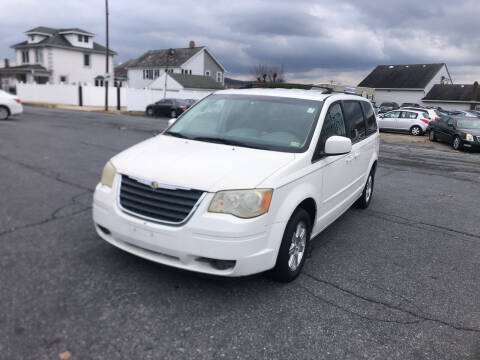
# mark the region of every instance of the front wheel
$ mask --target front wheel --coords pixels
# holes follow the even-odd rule
[[[170,113],[170,118],[176,118],[177,116],[175,109],[174,111],[173,109]]]
[[[154,112],[152,108],[150,107],[148,108],[147,108],[146,112],[147,116],[153,116],[154,114]]]
[[[295,279],[300,273],[304,265],[310,240],[311,226],[310,216],[306,210],[299,208],[294,213],[287,224],[280,247],[275,266],[268,274],[275,280],[281,282],[289,282]]]
[[[7,120],[9,116],[9,112],[7,108],[3,106],[0,106],[0,120]]]
[[[432,142],[438,141],[437,140],[434,130],[430,130],[429,133],[429,140]]]
[[[452,146],[454,150],[461,150],[463,148],[462,143],[462,142],[459,136],[455,136],[454,140],[453,141]]]
[[[361,197],[354,203],[355,207],[362,209],[367,209],[370,204],[373,195],[374,181],[374,170],[372,170],[369,175],[363,191]]]
[[[418,126],[413,126],[410,130],[410,134],[414,136],[418,136],[422,135],[422,129]]]

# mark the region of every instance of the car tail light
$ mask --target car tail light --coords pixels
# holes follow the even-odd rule
[[[179,106],[180,109],[185,110],[187,109],[187,106],[181,105],[183,106]]]
[[[17,98],[12,99],[18,103],[21,103],[20,99],[18,98]]]
[[[426,119],[420,119],[421,121],[427,124],[429,124],[429,121]]]

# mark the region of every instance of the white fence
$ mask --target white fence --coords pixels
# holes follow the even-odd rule
[[[17,96],[24,102],[32,102],[53,104],[76,105],[80,104],[79,86],[73,85],[29,84],[21,83],[17,85]],[[126,107],[128,111],[144,111],[146,106],[163,98],[163,91],[159,90],[127,88],[120,88],[120,103],[121,107]],[[104,105],[105,95],[105,87],[82,86],[82,106],[96,106],[100,107]],[[179,91],[167,91],[166,97],[198,100],[210,94],[212,91],[202,90],[181,90]],[[117,88],[109,87],[109,105],[114,108],[117,104]]]

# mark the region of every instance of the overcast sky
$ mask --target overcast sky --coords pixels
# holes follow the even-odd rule
[[[110,47],[118,52],[116,63],[140,56],[146,50],[188,46],[188,40],[194,40],[197,45],[207,45],[228,70],[230,77],[248,79],[253,65],[261,63],[283,66],[288,81],[314,82],[334,80],[346,84],[356,84],[378,64],[404,64],[446,62],[455,83],[470,83],[480,79],[480,42],[479,37],[480,1],[476,0],[370,0],[366,1],[350,0],[222,0],[110,0]],[[25,40],[24,31],[37,26],[62,27],[78,27],[96,34],[95,41],[105,45],[104,0],[0,0],[0,57],[15,58],[10,45]]]

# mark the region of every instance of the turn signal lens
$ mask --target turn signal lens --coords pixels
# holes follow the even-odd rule
[[[101,184],[107,186],[111,188],[113,184],[114,179],[116,172],[116,170],[111,161],[108,161],[104,167],[101,178]]]
[[[272,196],[273,189],[253,189],[251,190],[241,190],[221,191],[216,193],[209,207],[208,211],[214,213],[221,213],[230,214],[242,218],[251,218],[256,217],[268,212]]]

